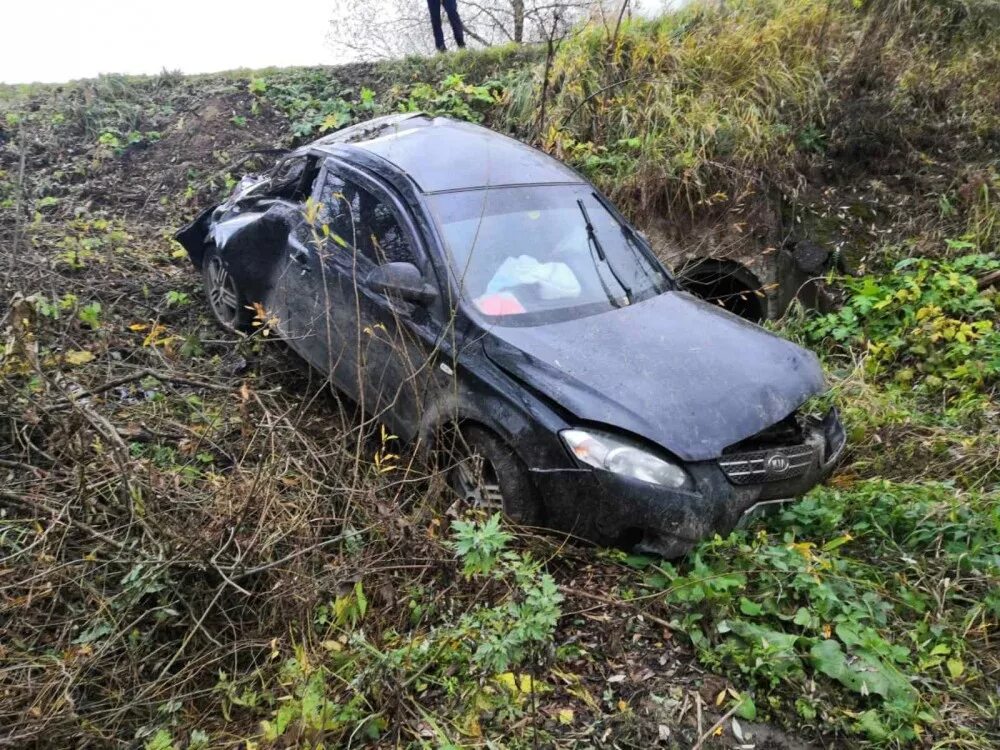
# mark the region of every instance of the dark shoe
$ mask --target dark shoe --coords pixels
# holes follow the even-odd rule
[[[437,47],[437,52],[442,53],[446,53],[448,49],[444,46],[439,46],[441,47]]]

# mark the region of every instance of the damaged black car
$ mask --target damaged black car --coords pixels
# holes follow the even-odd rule
[[[203,278],[211,310],[222,326],[235,331],[263,318],[313,367],[401,438],[433,451],[455,434],[464,454],[451,471],[453,485],[463,498],[483,507],[496,507],[518,523],[555,529],[603,544],[678,557],[707,536],[728,532],[751,513],[800,496],[830,474],[846,441],[836,411],[810,415],[802,405],[826,389],[815,355],[682,290],[642,237],[596,188],[567,166],[537,150],[479,126],[420,114],[399,114],[347,128],[286,154],[267,174],[246,177],[224,204],[210,207],[177,235]]]

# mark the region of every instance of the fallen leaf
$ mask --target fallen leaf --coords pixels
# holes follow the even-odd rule
[[[596,711],[601,709],[598,702],[586,688],[581,685],[579,686],[567,688],[567,692],[571,695],[583,701],[587,706]]]
[[[87,363],[95,359],[94,353],[86,350],[77,350],[68,352],[64,356],[65,363],[76,366]]]
[[[947,660],[946,665],[950,675],[954,679],[958,679],[964,672],[964,664],[960,658],[952,658]]]
[[[512,693],[517,693],[517,685],[514,673],[507,671],[496,676],[496,680],[505,687]]]
[[[734,737],[739,741],[742,742],[744,741],[744,735],[740,724],[734,717],[731,722],[731,726]]]
[[[465,735],[478,738],[482,736],[482,731],[478,716],[472,716],[465,725]]]

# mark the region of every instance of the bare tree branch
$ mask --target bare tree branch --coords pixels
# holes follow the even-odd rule
[[[329,42],[342,60],[369,60],[394,58],[412,54],[434,54],[434,46],[429,16],[423,3],[412,0],[383,0],[371,3],[337,4],[330,22]],[[606,13],[613,5],[617,13],[620,0],[459,0],[459,10],[464,31],[470,40],[483,47],[512,42],[525,44],[546,43],[553,39],[564,36],[573,25]]]

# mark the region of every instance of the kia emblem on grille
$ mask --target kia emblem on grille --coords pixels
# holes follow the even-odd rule
[[[773,454],[765,460],[765,468],[768,475],[778,475],[783,474],[789,469],[790,465],[789,459],[785,456],[781,454]]]

